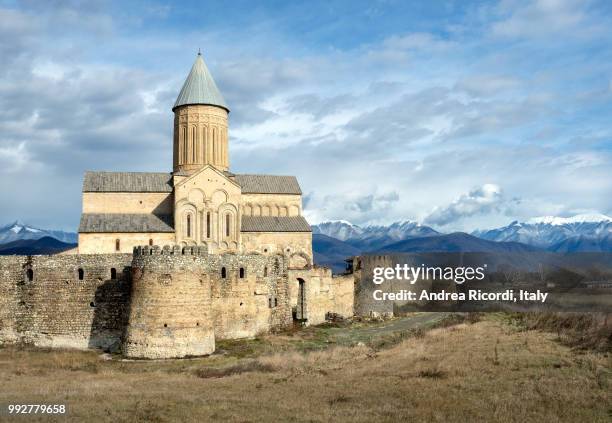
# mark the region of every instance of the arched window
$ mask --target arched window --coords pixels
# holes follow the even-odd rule
[[[182,163],[186,163],[187,161],[187,153],[188,155],[187,148],[188,145],[187,140],[187,128],[185,127],[184,126],[182,130],[183,138],[182,143],[183,147],[182,156]]]
[[[26,272],[27,280],[30,282],[34,281],[33,280],[34,272],[33,274],[33,269],[29,268],[28,268]]]
[[[267,266],[265,267],[264,268],[264,277],[268,276],[268,270]]]
[[[214,128],[213,127],[212,134],[212,156],[212,162],[215,163],[216,163],[217,148],[216,141],[216,132]]]
[[[197,128],[193,125],[192,132],[192,143],[193,147],[192,156],[193,160],[191,161],[195,163],[198,162],[197,153]]]
[[[79,268],[78,271],[78,278],[79,280],[83,280],[84,278],[84,270],[81,268]]]
[[[111,279],[113,280],[117,279],[117,273],[116,268],[111,268]]]
[[[242,266],[239,270],[239,276],[241,279],[245,277],[245,270]]]
[[[115,251],[118,252],[120,251],[120,239],[116,239],[115,242]]]
[[[186,217],[186,237],[189,238],[191,237],[191,216],[189,213]]]
[[[274,299],[274,307],[277,307],[278,303],[276,296]]]
[[[226,278],[227,274],[226,268],[224,267],[222,267],[221,272],[221,276],[222,278]]]
[[[269,308],[272,308],[272,298],[269,298],[268,300],[268,304]]]
[[[208,212],[206,214],[206,237],[209,238],[211,237],[211,214],[212,213]]]
[[[230,233],[231,217],[229,213],[224,217],[226,217],[225,221],[226,231],[226,237],[229,237],[230,235]]]
[[[153,243],[153,239],[149,239],[149,246],[153,246],[154,242]]]

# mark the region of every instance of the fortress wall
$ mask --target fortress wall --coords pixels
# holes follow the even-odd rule
[[[152,248],[135,248],[132,269],[132,291],[130,313],[123,350],[125,356],[139,358],[168,358],[203,355],[212,353],[215,348],[215,337],[213,327],[210,280],[206,275],[209,263],[205,248],[191,248],[183,250],[179,247],[163,251],[158,247]]]
[[[229,339],[253,337],[259,334],[288,327],[292,324],[291,308],[289,303],[287,277],[287,266],[286,259],[281,256],[226,254],[219,256],[211,256],[215,261],[209,274],[211,275],[215,332],[217,339]],[[221,278],[221,267],[226,267],[226,278]],[[244,278],[240,278],[240,268],[244,268]]]
[[[286,257],[254,254],[243,255],[231,253],[207,255],[205,246],[164,249],[157,247],[138,247],[134,253],[132,272],[132,294],[131,309],[124,351],[130,357],[165,358],[208,354],[214,351],[215,339],[232,339],[249,337],[290,326],[292,321],[287,284],[287,266]]]
[[[174,202],[172,193],[132,193],[110,192],[85,192],[82,194],[83,204],[83,213],[118,213],[141,214],[171,215],[173,212]]]
[[[268,254],[207,254],[205,247],[175,247],[171,250],[145,246],[133,254],[110,254],[31,256],[0,256],[0,342],[24,341],[40,346],[86,349],[99,347],[114,351],[121,349],[129,356],[155,358],[208,354],[214,350],[215,339],[232,339],[249,337],[292,326],[292,312],[298,301],[298,278],[304,279],[304,312],[309,324],[323,323],[328,312],[349,316],[352,309],[352,278],[333,278],[329,269],[321,268],[294,270],[288,268],[290,260],[287,256]],[[111,278],[112,268],[116,269],[116,278]],[[83,279],[79,280],[79,269],[83,269]],[[28,273],[29,268],[32,272],[31,282]]]
[[[130,295],[129,267],[132,257],[130,253],[107,255],[0,256],[0,341],[21,341],[33,343],[38,346],[80,348],[100,347],[110,349],[118,349],[126,322]],[[117,279],[111,279],[111,267],[116,269]],[[28,280],[28,269],[32,270],[32,281]],[[83,279],[79,280],[79,268],[83,270]]]
[[[330,312],[337,314],[345,318],[352,317],[354,314],[354,291],[355,287],[353,274],[341,275],[332,277],[331,282],[331,289],[334,294],[334,300]]]
[[[4,256],[0,258],[0,343],[5,342],[15,342],[19,340],[20,336],[18,331],[19,297],[18,282],[23,284],[25,260],[24,256]]]
[[[304,319],[307,325],[317,325],[325,322],[328,313],[333,313],[347,318],[353,316],[353,279],[352,275],[333,277],[330,268],[316,267],[311,269],[295,270],[289,270],[290,302],[297,315],[297,319]],[[300,280],[304,281],[303,293],[300,293]],[[301,296],[305,297],[302,302]]]
[[[374,301],[373,294],[375,290],[380,290],[383,292],[396,292],[396,287],[392,281],[388,281],[379,285],[372,283],[372,269],[379,267],[393,267],[393,263],[390,256],[380,255],[365,255],[354,258],[354,271],[355,289],[354,293],[355,309],[355,314],[361,316],[383,315],[392,316],[394,311],[392,301]],[[365,274],[365,268],[369,273]]]

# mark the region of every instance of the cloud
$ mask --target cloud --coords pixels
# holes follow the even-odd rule
[[[338,195],[331,196],[331,195],[321,197],[314,194],[309,194],[308,197],[306,214],[308,219],[313,223],[317,223],[325,220],[337,218],[334,216],[344,216],[345,219],[357,224],[361,224],[380,221],[381,215],[384,216],[385,212],[396,205],[400,198],[398,192],[393,191],[377,194],[373,194],[361,195],[356,192],[348,192]]]
[[[296,174],[306,195],[303,204],[310,220],[347,219],[361,224],[430,219],[459,229],[506,224],[509,220],[581,209],[610,211],[612,194],[610,112],[611,36],[600,30],[611,18],[600,3],[547,1],[521,6],[522,2],[506,1],[486,6],[449,7],[429,16],[424,8],[379,4],[373,14],[351,5],[349,16],[319,5],[275,7],[258,6],[255,14],[238,8],[211,8],[195,20],[184,19],[180,8],[101,1],[85,5],[80,2],[20,3],[13,7],[0,7],[0,57],[4,58],[0,73],[0,168],[4,178],[0,222],[23,218],[34,224],[74,229],[79,221],[82,173],[86,170],[169,171],[171,167],[172,105],[199,46],[230,108],[230,159],[233,172]],[[490,181],[504,181],[499,201],[482,187]],[[57,201],[49,205],[49,191]]]
[[[513,1],[503,1],[497,6],[497,11],[502,17],[492,25],[493,35],[505,37],[542,37],[562,34],[567,35],[575,31],[574,36],[581,36],[580,32],[585,30],[585,25],[589,20],[589,11],[590,1],[578,0],[537,0],[529,2]]]
[[[26,150],[26,143],[22,141],[20,143],[4,147],[0,147],[0,173],[13,173],[21,170],[28,165],[32,166],[30,153]]]
[[[499,209],[503,202],[503,197],[501,188],[497,185],[493,184],[485,184],[480,187],[475,188],[466,194],[462,195],[447,206],[435,208],[431,214],[425,218],[425,222],[434,225],[444,226],[466,217],[488,213]]]

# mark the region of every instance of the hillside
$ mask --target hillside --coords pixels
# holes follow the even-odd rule
[[[313,243],[314,259],[316,264],[331,267],[334,273],[342,273],[345,269],[345,259],[351,256],[358,255],[361,251],[353,246],[343,241],[321,234],[313,234]]]
[[[33,255],[54,254],[68,250],[76,247],[76,244],[66,243],[60,241],[49,236],[34,240],[30,239],[19,240],[0,245],[0,255]]]

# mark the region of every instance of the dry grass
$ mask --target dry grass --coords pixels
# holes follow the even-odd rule
[[[531,330],[541,330],[556,333],[560,341],[566,345],[580,349],[601,351],[602,352],[612,352],[612,316],[608,313],[593,313],[548,312],[544,313],[515,313],[510,317],[523,328]]]
[[[271,353],[266,347],[263,355],[240,358],[223,355],[200,359],[151,362],[104,361],[92,352],[54,352],[7,347],[0,349],[0,403],[63,403],[69,406],[68,418],[74,421],[144,422],[198,421],[260,422],[269,421],[325,422],[330,421],[371,422],[415,421],[420,422],[557,422],[609,422],[612,415],[610,357],[600,353],[573,350],[556,341],[557,335],[534,331],[518,331],[498,316],[488,316],[479,322],[438,328],[408,337],[385,349],[377,349],[367,345],[335,347],[307,352],[292,350]],[[257,343],[286,345],[274,337]],[[39,417],[39,421],[51,421],[46,417]]]

